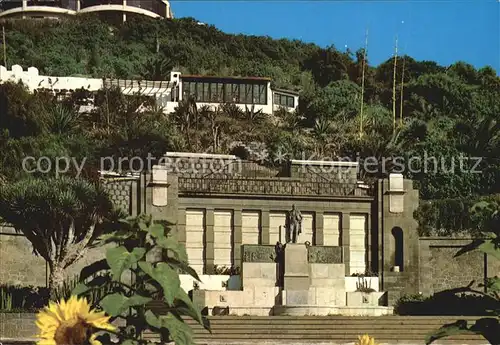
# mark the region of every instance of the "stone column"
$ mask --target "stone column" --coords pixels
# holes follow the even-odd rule
[[[342,239],[343,255],[343,259],[345,266],[345,272],[346,276],[350,276],[350,214],[343,212],[341,215],[341,223]]]
[[[123,0],[123,10],[124,8],[123,15],[123,22],[126,22],[126,18],[127,20],[125,9],[127,5],[127,0]]]
[[[269,210],[262,210],[261,215],[261,244],[265,245],[269,245],[270,243],[270,235],[269,230],[270,232],[270,226],[269,222],[270,214]]]
[[[204,256],[205,264],[205,273],[209,274],[213,273],[214,265],[214,256],[215,252],[214,245],[214,209],[206,209],[205,214],[205,258]]]
[[[76,11],[79,12],[81,8],[81,0],[76,0]]]
[[[314,234],[315,241],[314,245],[324,245],[324,223],[323,212],[315,212],[315,216],[314,223],[315,225]]]
[[[179,242],[185,245],[186,245],[186,236],[187,238],[186,229],[186,209],[184,208],[179,208],[178,211],[178,220],[176,228],[177,228],[177,238]]]
[[[235,267],[241,267],[241,256],[242,234],[242,210],[233,210],[233,242],[232,244],[233,248],[232,252],[233,254],[233,262]]]
[[[367,255],[366,264],[366,269],[372,271],[372,264],[371,266],[372,258],[372,251],[374,246],[372,238],[372,228],[371,223],[372,217],[371,219],[371,214],[367,214],[366,217],[366,224],[365,222],[366,230],[366,237],[367,235],[366,244],[366,251]]]
[[[25,13],[26,9],[28,5],[27,0],[22,0],[22,11],[23,9],[22,18],[24,19],[26,18]]]

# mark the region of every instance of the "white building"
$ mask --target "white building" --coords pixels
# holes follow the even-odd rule
[[[24,71],[20,65],[13,65],[11,71],[0,65],[0,83],[8,81],[21,82],[26,85],[31,92],[42,89],[52,90],[56,93],[65,92],[71,92],[75,90],[83,89],[93,92],[106,88],[115,86],[120,88],[125,95],[139,94],[156,97],[159,105],[163,106],[165,113],[172,113],[181,101],[191,97],[195,100],[198,107],[208,106],[214,109],[219,106],[226,103],[233,103],[243,110],[252,110],[256,112],[260,111],[265,114],[270,114],[281,108],[291,111],[297,109],[299,100],[298,93],[291,91],[275,89],[271,89],[271,79],[258,77],[226,77],[183,75],[179,72],[171,72],[169,81],[128,80],[70,77],[40,76],[37,68],[31,67]]]
[[[136,15],[147,16],[153,18],[174,18],[169,1],[165,0],[4,0],[0,2],[0,19],[9,18],[59,18],[86,13],[95,13],[110,17],[117,16],[125,22],[127,15]]]

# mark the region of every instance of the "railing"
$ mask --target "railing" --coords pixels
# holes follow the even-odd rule
[[[297,196],[347,196],[368,197],[372,194],[370,190],[358,188],[356,184],[339,183],[335,182],[315,181],[285,178],[256,178],[234,177],[214,177],[210,178],[188,177],[179,177],[179,192],[183,194],[236,194],[257,195],[261,194],[268,195]]]

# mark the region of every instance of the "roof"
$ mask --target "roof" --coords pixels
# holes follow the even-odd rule
[[[204,79],[215,80],[213,79],[222,80],[231,80],[246,81],[244,80],[253,81],[263,81],[270,82],[272,78],[266,77],[251,77],[229,76],[214,76],[192,75],[185,75],[181,74],[180,77],[182,79],[188,78],[191,79]]]
[[[160,81],[138,80],[129,80],[115,79],[106,78],[104,81],[104,87],[117,86],[123,88],[159,88],[157,89],[172,88],[174,85],[174,83],[167,81]]]
[[[296,95],[297,95],[298,97],[299,93],[298,91],[289,90],[274,88],[272,90],[276,92],[287,94]]]

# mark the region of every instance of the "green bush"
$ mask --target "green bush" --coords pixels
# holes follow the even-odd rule
[[[494,315],[487,310],[500,308],[500,302],[488,296],[481,296],[462,293],[457,294],[446,291],[441,293],[437,293],[431,296],[424,296],[419,294],[402,296],[396,303],[394,310],[399,315],[409,315],[414,316],[435,315],[466,316],[481,316]]]
[[[480,214],[473,212],[472,206],[481,201],[490,201],[500,205],[500,194],[481,197],[474,199],[470,198],[466,199],[446,199],[425,201],[421,201],[419,208],[415,211],[414,218],[418,221],[419,225],[418,231],[420,236],[451,236],[455,234],[464,233],[473,236],[480,235],[480,229],[489,216],[488,214]]]

